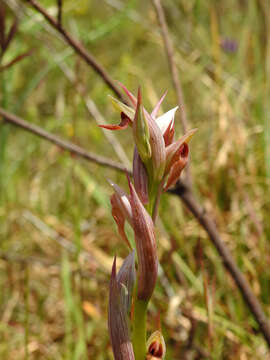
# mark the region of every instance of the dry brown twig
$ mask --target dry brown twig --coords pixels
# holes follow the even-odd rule
[[[63,7],[62,0],[57,0],[58,11],[57,18],[58,26],[62,27],[62,11]]]
[[[154,6],[156,10],[157,15],[160,26],[164,44],[165,50],[167,56],[169,68],[171,73],[172,82],[175,89],[178,104],[180,111],[181,123],[183,132],[186,133],[188,130],[188,122],[186,109],[184,99],[181,83],[179,79],[179,75],[174,58],[174,51],[171,39],[170,38],[166,21],[164,12],[161,4],[159,0],[152,0]],[[186,166],[186,179],[189,186],[192,186],[192,178],[191,174],[190,165]]]
[[[53,143],[61,148],[70,152],[71,153],[102,166],[105,166],[116,170],[125,171],[126,168],[122,165],[109,159],[88,151],[77,145],[62,139],[53,134],[49,133],[45,130],[22,119],[15,115],[8,112],[1,108],[0,109],[0,115],[8,122],[21,128]]]
[[[32,49],[30,50],[25,52],[17,56],[9,62],[8,63],[1,66],[0,67],[0,72],[1,72],[8,69],[9,68],[19,62],[25,58],[33,54],[34,49]]]
[[[125,101],[122,94],[117,87],[115,83],[111,77],[107,72],[97,61],[86,49],[83,45],[71,36],[62,26],[61,21],[59,24],[59,11],[58,14],[58,20],[55,20],[37,1],[33,0],[26,0],[29,4],[41,14],[42,14],[45,19],[49,22],[52,27],[60,33],[68,45],[72,47],[77,54],[92,68],[100,75],[103,80],[115,94],[116,96]]]
[[[216,248],[224,263],[224,265],[234,280],[250,310],[258,324],[263,335],[269,347],[270,345],[270,327],[261,305],[256,297],[247,281],[236,264],[231,254],[222,240],[214,222],[196,200],[194,196],[191,188],[181,181],[172,192],[181,198],[184,203],[207,233],[210,239]],[[0,114],[9,122],[48,140],[65,149],[79,156],[104,166],[108,166],[118,170],[123,171],[123,166],[102,157],[86,151],[78,146],[62,140],[38,127],[30,124],[12,114],[8,113],[4,110],[0,108]],[[119,98],[123,100],[122,95],[107,72],[101,66],[87,51],[81,44],[71,37],[69,33],[34,0],[26,0],[31,5],[62,35],[65,40],[76,52],[80,57],[100,75],[104,81]],[[160,20],[163,25],[164,39],[167,50],[171,68],[172,75],[176,70],[173,59],[173,54],[169,39],[168,31],[164,31],[167,27],[163,10],[159,0],[153,0]],[[179,81],[178,85],[174,83],[178,96],[178,101],[181,105],[182,115],[185,110],[183,106],[183,99],[181,85]],[[187,125],[186,118],[182,121],[183,127]],[[173,75],[174,80],[178,79],[177,71],[175,76]]]
[[[178,71],[174,59],[174,52],[171,40],[169,34],[167,25],[163,9],[159,0],[152,0],[153,3],[156,10],[157,15],[161,29],[162,35],[167,56],[168,60],[169,68],[171,73],[172,79],[173,84],[176,92],[178,104],[179,106],[181,119],[182,129],[185,134],[188,130],[188,122],[184,99],[181,83],[180,83]]]

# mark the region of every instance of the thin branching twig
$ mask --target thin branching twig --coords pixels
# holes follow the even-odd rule
[[[23,129],[34,134],[55,144],[61,148],[88,160],[97,164],[121,171],[125,171],[126,169],[124,166],[116,162],[86,150],[77,145],[62,139],[53,134],[50,133],[38,126],[30,123],[22,119],[15,115],[8,112],[1,108],[0,109],[0,114],[6,121]]]
[[[186,109],[181,83],[179,79],[179,75],[174,58],[174,52],[172,43],[169,34],[165,16],[162,5],[161,6],[160,0],[152,0],[154,6],[156,11],[162,34],[165,49],[168,61],[169,68],[171,73],[172,80],[176,95],[178,104],[180,111],[179,110],[181,121],[182,129],[185,134],[188,130],[188,122]],[[192,186],[192,180],[190,167],[189,163],[186,169],[186,179],[189,186]]]
[[[62,6],[63,8],[62,0],[57,0],[58,11],[57,18],[58,26],[62,27]]]
[[[58,21],[53,18],[37,1],[33,0],[27,0],[28,3],[41,14],[42,14],[45,19],[49,22],[51,26],[61,34],[64,39],[83,60],[93,69],[99,74],[104,81],[115,94],[116,96],[125,101],[122,94],[111,77],[103,67],[97,61],[86,49],[81,43],[76,40],[60,25],[59,25]]]
[[[188,122],[185,104],[183,94],[182,87],[179,78],[179,74],[175,62],[173,53],[174,52],[171,40],[169,34],[165,17],[163,9],[160,0],[152,0],[156,11],[161,30],[165,48],[168,60],[169,68],[171,73],[172,79],[173,84],[176,92],[178,104],[180,109],[181,122],[183,131],[185,134],[188,130]]]
[[[34,50],[35,49],[31,49],[31,50],[25,52],[17,56],[9,62],[7,63],[8,64],[0,65],[0,72],[1,72],[8,69],[9,68],[19,62],[27,57],[31,56]]]

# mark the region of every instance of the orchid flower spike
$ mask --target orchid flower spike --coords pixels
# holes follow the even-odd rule
[[[133,250],[125,260],[117,275],[116,272],[116,259],[114,259],[110,283],[109,318],[108,322],[111,342],[115,360],[133,360],[137,359],[152,360],[164,360],[166,351],[164,339],[160,331],[155,331],[150,337],[146,345],[146,326],[145,321],[148,303],[153,293],[156,284],[158,273],[158,257],[154,226],[161,194],[174,185],[178,180],[189,159],[189,142],[196,130],[190,130],[179,139],[175,141],[175,116],[178,106],[159,116],[158,112],[166,95],[165,91],[150,114],[143,106],[140,87],[136,98],[124,85],[120,85],[126,94],[129,101],[128,105],[114,98],[110,98],[115,109],[120,112],[121,119],[119,124],[101,125],[104,129],[113,130],[121,130],[131,127],[135,146],[133,157],[133,174],[134,186],[127,175],[129,190],[129,194],[112,182],[110,183],[115,193],[111,196],[112,214],[117,225],[119,234],[132,251],[132,247],[125,232],[125,224],[127,220],[134,232],[137,262],[137,276],[135,272],[135,251]],[[132,300],[132,294],[134,299],[132,312],[133,346],[130,340],[129,327],[129,319]],[[136,277],[136,291],[133,290]]]

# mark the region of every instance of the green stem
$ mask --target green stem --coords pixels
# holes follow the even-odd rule
[[[134,311],[133,334],[133,346],[135,357],[136,360],[145,360],[146,354],[146,319],[148,302],[141,300],[136,299],[135,302]]]
[[[149,181],[148,190],[149,202],[146,206],[146,209],[150,215],[152,217],[156,201],[156,198],[158,193],[159,183],[153,181]]]
[[[157,192],[156,196],[155,201],[153,208],[152,217],[154,224],[155,224],[158,213],[158,211],[160,200],[163,190],[164,180],[162,180],[160,184],[159,183]]]

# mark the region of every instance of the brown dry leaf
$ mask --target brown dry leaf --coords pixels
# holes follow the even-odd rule
[[[100,311],[97,308],[97,307],[88,301],[84,301],[82,306],[84,311],[86,314],[94,319],[99,320],[101,317]]]

